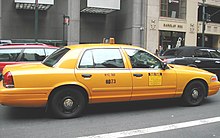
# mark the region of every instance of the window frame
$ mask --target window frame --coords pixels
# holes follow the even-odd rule
[[[78,62],[76,68],[80,70],[122,70],[127,69],[126,58],[124,56],[122,49],[119,47],[120,48],[116,47],[102,47],[98,48],[100,47],[96,47],[94,48],[87,48],[84,50],[82,52],[78,59]],[[96,49],[116,49],[120,52],[119,53],[121,56],[124,66],[125,67],[119,68],[94,68],[96,67],[90,68],[84,68],[80,67],[80,64],[83,57],[86,52],[86,51],[91,50],[91,51]],[[94,61],[94,56],[93,58],[93,63]]]
[[[145,69],[146,71],[146,69],[149,70],[162,70],[162,61],[149,52],[141,49],[129,48],[124,48],[124,50],[126,54],[127,55],[132,69]],[[148,54],[158,61],[159,61],[160,65],[161,66],[157,68],[145,67],[141,67],[137,68],[137,67],[134,68],[132,65],[129,54],[128,55],[127,50],[136,50],[144,52]]]
[[[159,2],[160,8],[160,12],[159,10],[160,17],[170,18],[175,19],[181,19],[186,20],[187,4],[187,0],[178,0],[179,4],[178,2],[179,6],[178,4],[178,10],[175,10],[176,12],[175,16],[177,17],[172,17],[172,13],[169,12],[175,9],[172,8],[177,6],[171,6],[172,3],[175,3],[175,1],[171,2],[173,1],[170,2],[170,0],[160,0],[160,4]],[[164,8],[166,9],[163,9]]]
[[[17,57],[14,61],[0,61],[1,62],[18,62],[19,61],[22,54],[23,54],[24,48],[0,48],[3,50],[12,50],[19,49],[20,51],[20,52]]]
[[[209,51],[204,49],[199,49],[195,50],[195,52],[194,57],[199,58],[212,58],[212,57]],[[197,52],[208,53],[208,56],[210,57],[200,56],[196,55],[199,53]]]
[[[41,62],[44,60],[29,60],[25,61],[27,60],[22,60],[23,55],[24,57],[25,51],[26,50],[33,50],[34,48],[34,50],[38,49],[39,50],[43,50],[44,55],[43,55],[45,60],[46,56],[45,48],[39,48],[35,47],[33,48],[23,48],[23,50],[21,56],[20,56],[18,61],[21,62]],[[36,53],[36,52],[35,51],[35,53]],[[29,53],[28,52],[28,54],[29,54]],[[40,56],[40,55],[39,54],[39,56]]]

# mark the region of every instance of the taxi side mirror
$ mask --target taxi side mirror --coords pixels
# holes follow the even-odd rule
[[[162,62],[162,69],[165,70],[167,69],[167,63],[166,62]]]

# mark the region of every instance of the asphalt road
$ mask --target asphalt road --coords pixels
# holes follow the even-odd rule
[[[56,119],[52,118],[45,113],[43,108],[14,108],[0,105],[0,138],[61,138],[72,138],[86,136],[90,136],[125,131],[141,129],[173,124],[215,117],[220,117],[220,91],[218,94],[207,98],[201,106],[193,107],[186,107],[181,105],[178,99],[157,100],[136,102],[120,103],[103,104],[89,105],[82,117],[71,119]],[[176,129],[143,134],[133,135],[129,137],[142,138],[192,138],[220,138],[220,121],[217,122],[183,128],[174,128]],[[175,127],[175,124],[168,127]]]

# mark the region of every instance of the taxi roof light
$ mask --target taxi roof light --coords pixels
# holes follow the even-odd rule
[[[103,38],[103,43],[111,44],[115,44],[115,39],[110,37],[111,38]]]

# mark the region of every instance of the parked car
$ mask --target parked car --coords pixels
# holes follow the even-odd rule
[[[0,75],[1,73],[3,68],[7,65],[24,63],[29,62],[37,62],[42,61],[45,57],[49,55],[53,52],[59,48],[57,47],[56,47],[44,44],[37,44],[21,43],[15,44],[11,43],[13,44],[5,44],[1,46],[0,47]]]
[[[10,40],[0,40],[0,46],[5,44],[9,44],[13,42]]]
[[[105,44],[84,44],[82,45],[67,46],[54,52],[41,63],[30,63],[22,65],[14,65],[6,66],[3,71],[3,81],[0,82],[0,104],[12,106],[29,107],[44,107],[60,118],[67,118],[78,117],[83,111],[88,103],[115,102],[140,100],[168,98],[181,98],[184,103],[191,106],[200,105],[205,97],[213,95],[217,93],[220,87],[220,83],[216,75],[207,71],[191,67],[176,65],[168,65],[162,62],[159,58],[142,48],[129,45]]]
[[[220,78],[220,53],[218,50],[206,47],[184,46],[186,47],[182,47],[171,49],[168,50],[163,53],[163,56],[159,57],[161,58],[166,62],[170,64],[186,65],[189,66],[200,68],[211,72],[217,74],[218,78]]]

